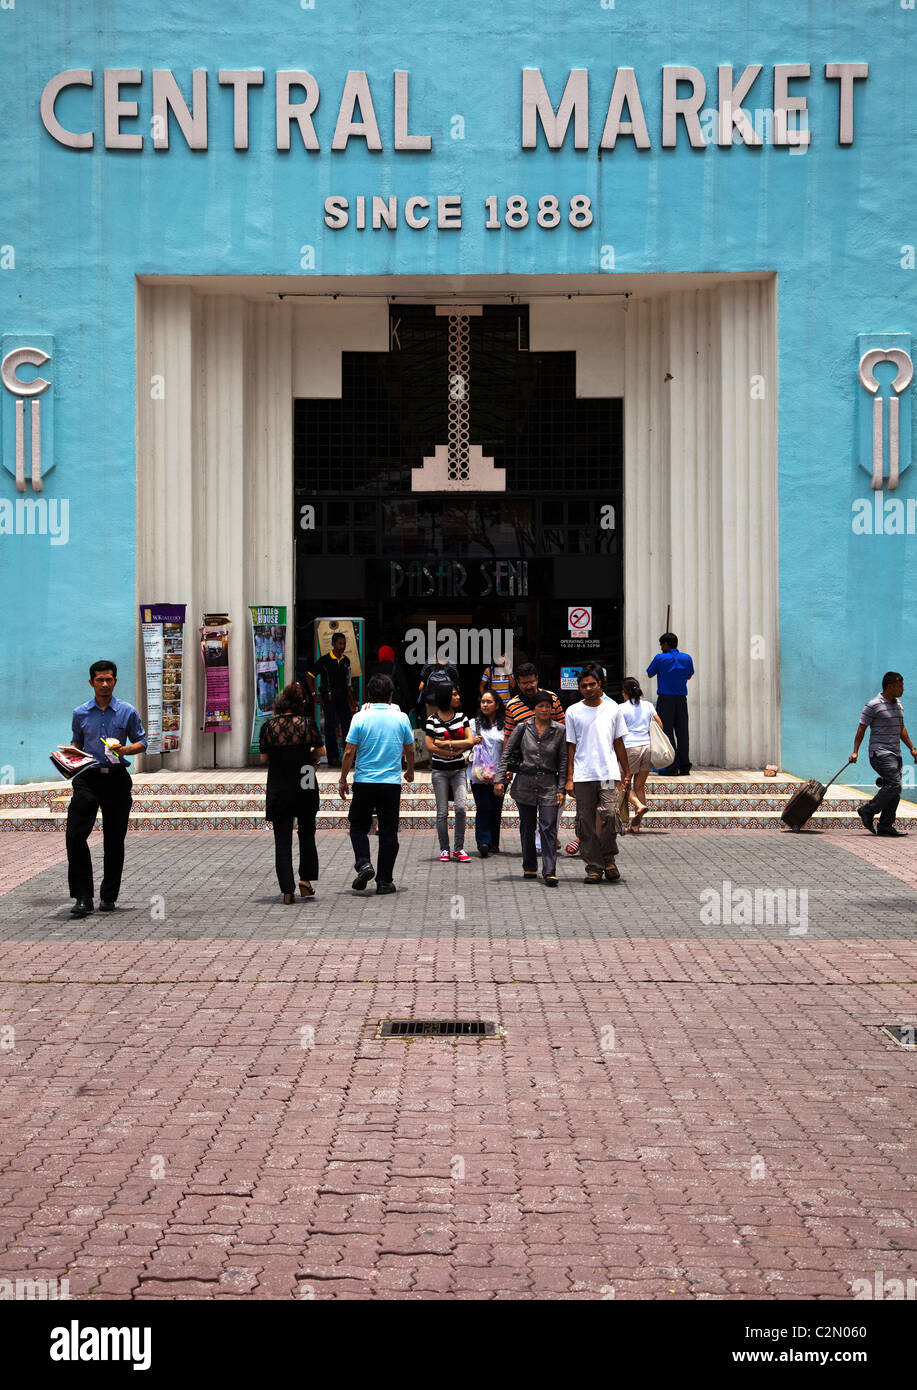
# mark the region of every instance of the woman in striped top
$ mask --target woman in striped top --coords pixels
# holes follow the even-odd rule
[[[436,801],[436,826],[440,850],[440,860],[444,862],[451,858],[461,862],[470,862],[464,847],[466,816],[465,754],[479,740],[472,735],[467,719],[459,708],[460,694],[452,684],[441,684],[435,688],[435,709],[426,722],[426,745],[431,755],[433,788]],[[450,795],[455,804],[455,852],[450,854],[448,820]]]

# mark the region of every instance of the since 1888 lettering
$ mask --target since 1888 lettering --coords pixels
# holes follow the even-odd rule
[[[341,230],[352,224],[358,230],[396,229],[400,220],[411,229],[422,230],[433,224],[440,230],[461,230],[463,223],[463,198],[459,195],[440,195],[433,199],[419,194],[400,200],[398,196],[358,195],[352,200],[342,196],[329,196],[324,203],[324,223],[330,230]],[[495,194],[484,199],[486,215],[485,230],[522,229],[532,221],[542,229],[553,229],[566,220],[574,230],[583,230],[592,225],[594,218],[590,196],[583,194],[572,195],[564,206],[555,194],[540,195],[532,204],[525,196],[516,194],[502,200]]]

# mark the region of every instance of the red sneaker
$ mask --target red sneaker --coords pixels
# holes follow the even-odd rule
[[[460,862],[470,862],[470,856],[463,850],[458,850],[453,853],[452,858]]]

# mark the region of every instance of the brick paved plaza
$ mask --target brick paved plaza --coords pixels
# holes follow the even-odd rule
[[[349,842],[341,831],[322,833],[317,900],[284,907],[276,891],[269,833],[149,833],[129,836],[123,898],[116,915],[70,920],[63,835],[5,834],[0,841],[0,1039],[0,1274],[68,1279],[72,1298],[604,1299],[849,1298],[855,1278],[916,1276],[914,1108],[917,1058],[880,1031],[882,1023],[917,1021],[917,838],[884,843],[852,831],[789,834],[646,831],[621,843],[622,883],[587,889],[580,861],[561,856],[559,891],[524,881],[514,835],[499,859],[440,865],[432,831],[403,835],[395,898],[352,893]],[[485,1040],[376,1040],[377,1023],[388,1016],[490,1018],[506,1036]],[[702,914],[703,894],[795,890],[803,917],[747,924]]]

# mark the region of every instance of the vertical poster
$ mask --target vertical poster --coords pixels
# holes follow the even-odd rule
[[[228,645],[231,621],[226,613],[204,615],[200,629],[201,653],[205,674],[205,703],[203,733],[214,733],[231,730],[230,687]]]
[[[253,638],[254,680],[255,699],[250,749],[250,754],[258,753],[260,748],[260,730],[272,711],[275,698],[285,685],[286,606],[250,606]]]
[[[151,604],[140,606],[141,625],[145,664],[147,711],[147,754],[162,754],[177,751],[181,744],[183,635],[186,609],[184,604]]]

